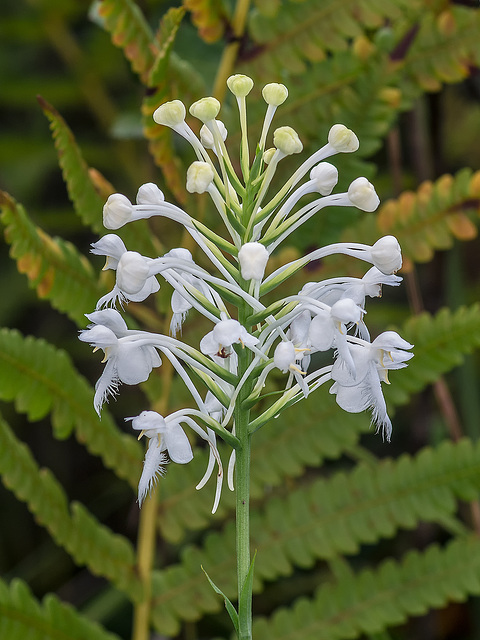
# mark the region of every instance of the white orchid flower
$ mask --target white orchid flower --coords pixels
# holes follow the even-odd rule
[[[258,343],[258,339],[248,333],[244,327],[236,320],[230,319],[220,321],[215,325],[214,329],[205,335],[200,342],[200,348],[201,352],[207,355],[227,358],[232,352],[232,345],[238,343],[245,347],[253,348]]]

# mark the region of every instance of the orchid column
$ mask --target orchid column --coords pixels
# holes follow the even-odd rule
[[[135,204],[121,194],[110,195],[104,208],[104,226],[112,231],[138,219],[161,216],[174,220],[184,227],[211,262],[211,272],[199,267],[188,250],[176,247],[161,257],[146,257],[128,249],[116,234],[108,234],[93,244],[92,252],[107,257],[105,268],[116,270],[116,283],[112,291],[100,299],[96,310],[87,316],[91,323],[79,338],[104,351],[106,366],[96,386],[94,404],[98,414],[108,397],[116,394],[121,383],[133,385],[144,381],[167,357],[191,394],[192,405],[165,417],[147,410],[132,418],[132,428],[147,437],[149,443],[139,484],[138,502],[140,506],[169,461],[186,465],[194,455],[184,427],[188,427],[208,444],[210,455],[206,471],[196,487],[201,489],[217,468],[213,512],[219,504],[225,467],[217,447],[218,436],[232,449],[227,464],[227,486],[236,493],[238,610],[223,596],[239,639],[251,639],[251,597],[253,566],[250,560],[249,510],[250,448],[253,434],[271,420],[327,382],[340,407],[349,412],[372,411],[372,422],[388,441],[392,430],[380,383],[388,381],[388,371],[406,366],[412,345],[390,330],[372,340],[364,320],[366,297],[380,297],[382,285],[398,286],[402,278],[395,275],[402,262],[399,244],[393,236],[382,237],[372,246],[352,242],[332,244],[318,249],[266,275],[270,254],[307,220],[328,206],[353,206],[372,213],[380,203],[373,186],[362,176],[352,182],[346,193],[332,193],[339,179],[336,167],[325,160],[337,154],[355,152],[359,143],[354,133],[339,123],[331,127],[326,144],[295,169],[286,183],[275,191],[272,186],[278,163],[303,150],[300,138],[290,126],[280,127],[273,132],[273,148],[265,149],[275,111],[289,97],[285,85],[271,83],[261,91],[267,106],[259,142],[251,152],[247,132],[246,98],[253,86],[251,78],[237,74],[226,81],[238,104],[241,134],[240,159],[233,163],[226,146],[227,130],[218,118],[220,103],[214,98],[204,98],[191,105],[190,114],[202,122],[199,138],[186,122],[186,108],[177,100],[161,105],[153,115],[158,124],[170,127],[190,143],[196,158],[187,171],[186,190],[210,196],[225,234],[217,234],[177,206],[168,203],[156,185],[149,183],[140,187]],[[142,301],[159,290],[158,275],[173,288],[171,336],[129,329],[114,305]],[[339,252],[369,264],[362,278],[341,276],[307,284],[296,294],[274,300],[272,292],[310,262]],[[187,345],[176,337],[188,312],[199,313],[212,324],[198,345]],[[316,352],[329,352],[332,363],[316,369],[310,362]],[[204,387],[190,379],[191,371]],[[279,390],[278,377],[286,376]]]

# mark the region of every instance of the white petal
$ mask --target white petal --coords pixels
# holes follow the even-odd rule
[[[193,455],[190,443],[185,433],[179,424],[169,424],[167,430],[163,436],[165,446],[172,461],[181,464],[185,464],[189,462],[193,459]]]
[[[320,311],[311,321],[308,335],[313,347],[321,351],[325,351],[329,349],[333,346],[335,330],[330,314],[326,311]]]
[[[138,499],[140,507],[149,492],[151,491],[158,477],[158,475],[163,476],[165,473],[164,465],[168,464],[168,460],[166,456],[163,452],[156,439],[151,439],[145,457],[143,469],[139,483],[138,490]]]
[[[147,380],[152,369],[149,356],[139,347],[133,344],[128,344],[122,345],[117,354],[116,363],[118,378],[126,384],[134,385]]]

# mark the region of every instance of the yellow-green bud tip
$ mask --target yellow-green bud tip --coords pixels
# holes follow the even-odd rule
[[[273,139],[275,147],[286,155],[290,155],[299,153],[303,150],[303,145],[294,129],[288,126],[284,126],[275,130]]]
[[[212,168],[207,162],[195,161],[190,166],[187,171],[187,179],[186,188],[189,193],[204,193],[208,189],[214,178],[214,173]]]
[[[227,80],[227,85],[230,91],[238,98],[242,98],[247,96],[250,92],[253,86],[253,80],[249,77],[245,75],[241,74],[236,74],[231,76]]]
[[[357,137],[353,131],[341,124],[334,124],[331,128],[328,135],[328,142],[334,147],[336,151],[345,153],[354,152],[359,148],[359,142]]]
[[[262,95],[266,103],[273,106],[277,107],[284,103],[288,96],[288,90],[286,86],[282,84],[274,83],[268,83],[262,90]]]
[[[179,100],[172,100],[174,101],[166,102],[158,107],[153,114],[153,118],[156,123],[170,127],[174,127],[180,124],[185,120],[186,112],[184,104]]]
[[[215,119],[218,114],[220,110],[220,102],[216,98],[212,97],[206,97],[197,101],[190,106],[189,110],[190,114],[205,123]]]

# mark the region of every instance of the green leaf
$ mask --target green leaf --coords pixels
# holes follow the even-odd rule
[[[54,347],[43,340],[30,337],[23,337],[17,330],[0,329],[0,398],[5,401],[14,400],[17,411],[27,414],[29,420],[39,420],[51,412],[51,419],[54,435],[58,438],[66,438],[75,430],[76,437],[91,453],[101,456],[105,465],[135,488],[137,483],[142,454],[140,446],[133,437],[120,432],[113,420],[105,410],[101,422],[93,408],[93,390],[86,381],[75,369],[67,353]]]
[[[76,611],[71,605],[63,603],[54,595],[49,595],[44,598],[43,603],[38,602],[24,582],[18,579],[13,580],[9,585],[0,578],[0,637],[8,640],[70,640],[116,640],[118,636],[105,630]]]
[[[66,549],[77,563],[87,566],[93,574],[106,577],[119,589],[126,593],[132,600],[140,600],[142,591],[142,586],[135,571],[135,555],[132,545],[126,538],[114,533],[100,523],[80,504],[74,503],[69,507],[65,493],[61,486],[48,469],[39,469],[28,447],[16,439],[12,431],[4,420],[0,418],[0,471],[3,483],[21,500],[25,502],[37,521],[47,529],[54,540]]]
[[[251,637],[252,603],[252,592],[254,573],[254,567],[257,552],[256,550],[252,560],[239,597],[239,624],[246,636]]]
[[[239,629],[238,614],[234,606],[226,595],[222,592],[220,588],[216,586],[207,573],[203,567],[201,567],[206,576],[209,583],[215,592],[223,598],[224,600],[225,607],[231,619],[238,636]]]
[[[59,238],[52,238],[33,223],[27,215],[23,207],[5,192],[0,192],[1,221],[4,226],[5,239],[11,245],[10,254],[17,262],[18,270],[27,275],[31,287],[35,289],[40,298],[47,298],[55,308],[65,313],[79,325],[85,324],[84,313],[94,307],[102,293],[91,265],[85,257],[80,254],[72,244]]]

